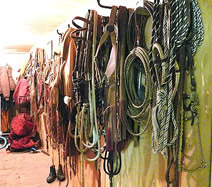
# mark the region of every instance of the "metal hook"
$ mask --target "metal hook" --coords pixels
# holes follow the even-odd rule
[[[62,36],[62,33],[59,33],[59,30],[57,28],[57,34],[61,36]]]
[[[101,4],[100,1],[101,0],[97,0],[97,4],[102,8],[112,9],[112,7],[110,6],[106,6]]]

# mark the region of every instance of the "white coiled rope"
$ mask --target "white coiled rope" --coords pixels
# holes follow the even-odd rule
[[[150,72],[149,63],[149,58],[148,54],[144,48],[140,47],[135,47],[130,53],[127,57],[125,61],[124,70],[124,76],[126,88],[126,94],[128,99],[127,114],[132,120],[141,126],[142,126],[142,130],[138,133],[133,132],[133,131],[130,125],[127,125],[127,129],[129,133],[135,136],[139,136],[143,134],[146,130],[149,124],[151,119],[150,116],[150,111],[151,89],[151,78],[149,72]],[[134,84],[135,75],[134,72],[135,63],[138,63],[138,59],[140,64],[143,67],[145,76],[145,89],[144,96],[144,100],[139,97]]]

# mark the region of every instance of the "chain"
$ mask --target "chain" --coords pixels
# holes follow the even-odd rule
[[[180,165],[179,169],[183,169],[181,170],[188,172],[193,172],[200,169],[205,168],[206,168],[207,164],[206,166],[206,163],[203,152],[201,138],[200,130],[199,121],[199,115],[197,115],[195,116],[196,120],[196,127],[197,131],[198,145],[200,153],[201,162],[199,166],[195,167],[196,168],[189,169],[184,166],[181,166],[181,163],[179,163],[179,167]],[[182,150],[182,145],[181,147],[181,152]],[[178,161],[181,162],[181,160]]]
[[[199,102],[196,90],[196,86],[194,75],[194,69],[192,65],[190,72],[191,82],[191,92],[190,96],[188,96],[184,95],[184,102],[185,102],[186,99],[189,99],[190,101],[190,103],[188,107],[187,108],[184,103],[184,112],[191,112],[191,116],[187,117],[189,116],[184,117],[184,121],[191,121],[191,127],[194,123],[194,122],[196,118],[196,127],[197,131],[198,145],[200,153],[201,161],[200,165],[194,168],[190,169],[189,169],[184,166],[183,168],[179,162],[180,166],[179,169],[181,169],[184,171],[188,172],[192,172],[202,168],[205,168],[206,166],[206,161],[205,161],[202,147],[201,136],[200,132],[199,119],[198,108]],[[182,145],[180,145],[181,150],[179,151],[182,151]],[[181,158],[182,157],[178,158],[181,159]],[[181,162],[181,160],[178,161]]]
[[[207,166],[206,161],[205,161],[202,147],[201,138],[199,123],[199,118],[197,115],[196,123],[197,133],[198,141],[198,145],[200,153],[201,160],[200,165],[194,168],[190,169],[189,169],[184,166],[185,167],[181,167],[182,170],[186,172],[193,172],[200,169],[208,167]]]

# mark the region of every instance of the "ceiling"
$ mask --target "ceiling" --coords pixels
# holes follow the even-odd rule
[[[84,16],[88,9],[96,9],[97,11],[101,11],[102,16],[104,14],[103,12],[109,11],[99,7],[96,0],[31,0],[5,0],[1,2],[0,13],[0,22],[1,26],[0,33],[0,52],[7,53],[14,53],[27,52],[35,45],[40,43],[46,39],[52,32],[56,32],[56,28],[61,28],[59,27],[63,22],[71,24],[71,19],[75,16]],[[115,3],[127,4],[127,0],[118,1]],[[107,0],[107,5],[112,5],[114,1],[110,0]],[[105,4],[105,0],[100,3]],[[135,5],[135,3],[132,4]]]
[[[60,24],[64,22],[73,15],[75,9],[79,9],[81,3],[86,4],[90,1],[88,0],[28,0],[6,0],[1,2],[0,15],[1,22],[0,41],[0,46],[4,51],[11,52],[28,52],[31,48],[33,46],[39,43],[47,37],[49,33],[55,30]]]

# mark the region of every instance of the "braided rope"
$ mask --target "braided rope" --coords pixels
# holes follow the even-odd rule
[[[171,11],[171,47],[170,52],[169,69],[169,73],[167,77],[167,87],[168,87],[167,91],[168,97],[166,98],[167,100],[167,106],[166,119],[164,128],[163,137],[162,153],[165,154],[164,150],[167,145],[168,145],[169,131],[171,119],[175,129],[177,129],[176,124],[175,117],[173,120],[173,105],[172,100],[173,96],[172,95],[173,88],[172,73],[173,75],[172,70],[174,67],[174,66],[176,55],[175,51],[176,37],[174,33],[176,33],[176,21],[175,17],[177,17],[177,13],[179,10],[179,6],[177,6],[177,1],[172,1],[171,3],[170,1]],[[174,131],[174,136],[172,142],[173,142],[177,139],[178,131]]]
[[[179,20],[178,16],[179,8],[179,3],[178,5],[177,1],[172,1],[170,2],[171,12],[171,37],[170,46],[171,44],[170,53],[170,58],[168,63],[168,67],[169,73],[167,77],[167,98],[166,96],[167,101],[167,105],[166,118],[164,126],[164,130],[162,136],[162,143],[163,141],[162,150],[161,148],[162,153],[165,157],[167,156],[165,150],[166,147],[172,145],[176,140],[178,136],[178,128],[176,124],[174,111],[173,108],[173,83],[172,79],[173,75],[173,71],[176,57],[176,40],[177,42],[176,35],[175,36],[177,29],[176,30],[177,20]],[[171,141],[169,142],[168,143],[169,139],[170,136],[169,131],[171,123],[172,122],[174,128],[173,131],[173,137]]]
[[[165,117],[161,107],[163,104],[162,105],[161,101],[165,100],[160,98],[164,98],[164,92],[157,92],[156,99],[156,105],[157,106],[153,107],[152,114],[153,134],[152,132],[152,149],[154,153],[157,153],[161,146],[162,142],[160,138],[159,139],[161,132],[161,122],[164,123],[162,120],[166,118]],[[159,18],[159,14],[157,14],[158,9],[156,9],[156,5],[157,7],[159,3],[157,0],[155,0],[154,4],[153,21],[153,31],[156,30],[160,30],[155,28],[158,26],[157,22],[159,22]],[[159,39],[159,33],[153,32],[152,34],[152,38],[150,52],[150,63],[154,64],[153,63],[153,56],[152,52],[153,46],[155,41],[154,40],[155,36],[153,35],[157,34],[157,42]],[[156,150],[156,146],[155,142],[158,142],[157,148]],[[159,80],[157,80],[158,82],[159,85]],[[158,87],[160,86],[158,85],[157,85]],[[154,70],[154,65],[153,68]],[[159,115],[156,114],[158,113]],[[158,21],[156,21],[157,19]]]
[[[155,0],[155,17],[157,18],[155,23],[156,25],[156,33],[155,42],[159,42],[160,36],[159,38],[160,34],[160,18],[159,20],[160,14],[160,10],[159,6],[160,0]]]
[[[158,90],[157,92],[157,96],[156,100],[157,102],[155,107],[154,107],[152,112],[153,126],[152,141],[152,148],[154,153],[156,153],[160,150],[163,143],[161,138],[164,130],[165,118],[166,120],[165,112],[164,110],[167,102],[166,99],[167,87],[163,86],[163,89]],[[168,37],[167,39],[168,26],[167,22],[168,18],[168,10],[166,5],[164,8],[163,31],[163,40],[164,52],[164,56],[167,57],[168,55]],[[165,78],[167,76],[168,68],[168,63],[165,63],[165,70],[164,74]],[[155,142],[158,142],[157,149],[156,148]]]
[[[204,39],[204,32],[202,18],[201,11],[198,3],[197,0],[192,0],[192,6],[191,13],[193,17],[192,18],[192,32],[193,36],[189,43],[190,43],[191,47],[192,55],[194,56],[197,50],[197,49],[202,43]]]
[[[159,1],[157,0],[155,0],[153,6],[153,11],[154,9],[152,17],[153,18],[152,23],[152,35],[150,47],[149,54],[149,60],[150,58],[149,62],[151,78],[153,83],[155,82],[156,78],[156,76],[154,70],[153,58],[152,49],[155,41],[159,40],[159,33],[158,35],[159,27],[157,30],[157,25],[159,24],[158,19],[159,21],[159,12],[158,14],[159,8]],[[154,89],[154,85],[152,88]],[[155,102],[153,99],[153,103]]]
[[[164,73],[165,81],[162,80],[160,86],[157,91],[156,105],[153,109],[152,119],[153,123],[152,144],[153,152],[161,151],[161,152],[166,158],[166,153],[165,148],[174,144],[174,143],[178,137],[179,130],[178,129],[175,118],[175,114],[173,104],[173,97],[174,87],[172,77],[173,79],[173,74],[175,67],[176,54],[176,50],[181,47],[187,36],[188,35],[189,25],[186,3],[186,0],[181,1],[170,1],[170,9],[166,6],[164,6],[163,29],[163,38],[164,56],[168,59],[164,65],[165,72]],[[170,128],[172,124],[173,130],[172,138],[173,139],[169,140],[170,134]],[[168,21],[169,13],[171,18],[170,23]],[[168,37],[169,33],[171,35],[170,42]],[[156,146],[156,141],[157,143],[157,149]]]
[[[177,16],[175,17],[179,20],[176,21],[176,37],[177,35],[176,42],[176,48],[180,48],[187,37],[189,28],[189,22],[187,13],[188,9],[187,11],[186,1],[184,0],[182,1],[178,1],[177,4],[178,2],[179,11],[177,12]]]

